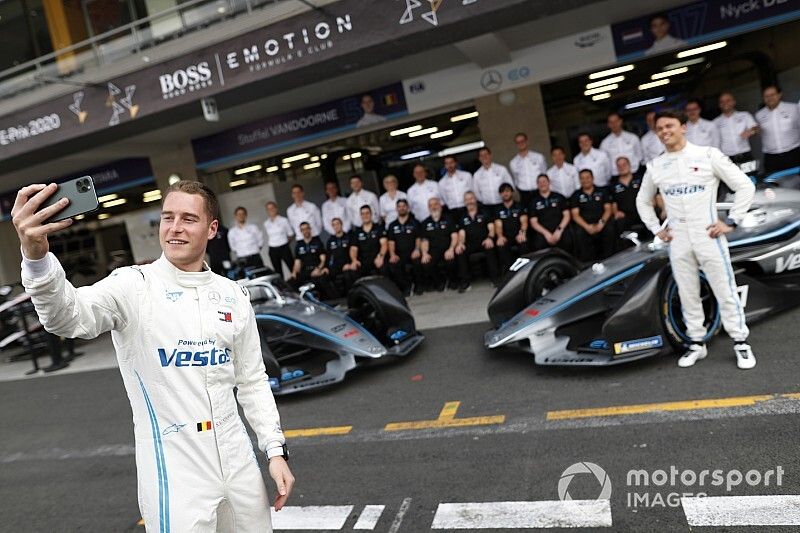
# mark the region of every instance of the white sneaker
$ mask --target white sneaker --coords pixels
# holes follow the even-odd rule
[[[749,344],[736,344],[734,347],[738,368],[743,369],[751,369],[756,366],[756,360],[752,350]]]
[[[691,344],[687,352],[678,360],[678,366],[684,368],[692,366],[699,360],[705,358],[707,355],[707,349],[705,345]]]

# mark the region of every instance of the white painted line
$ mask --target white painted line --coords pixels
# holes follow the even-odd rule
[[[385,508],[385,505],[366,505],[353,528],[359,530],[374,530]]]
[[[439,505],[433,520],[432,529],[498,529],[591,527],[612,527],[612,518],[609,500],[574,500],[568,501],[491,502],[483,503],[443,503]]]
[[[681,499],[682,504],[689,526],[763,526],[800,525],[800,495],[768,495],[766,496],[732,496],[710,497],[685,497]]]
[[[388,532],[389,533],[397,533],[401,525],[405,515],[410,507],[412,499],[410,498],[405,498],[402,503],[394,520]]]
[[[272,507],[271,517],[274,530],[341,530],[353,509],[352,505],[344,506],[288,506],[276,513]]]

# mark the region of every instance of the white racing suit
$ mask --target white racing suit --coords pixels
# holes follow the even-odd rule
[[[736,195],[728,216],[737,223],[741,222],[753,199],[755,188],[749,178],[717,148],[696,146],[688,142],[680,152],[665,152],[647,164],[647,169],[636,202],[641,219],[651,232],[658,233],[660,224],[652,203],[657,190],[661,192],[665,205],[672,237],[670,244],[670,260],[674,277],[677,285],[688,336],[695,342],[702,342],[707,333],[704,325],[704,313],[700,297],[700,269],[705,274],[719,305],[723,325],[728,334],[736,341],[745,341],[749,333],[736,287],[725,235],[713,239],[709,237],[707,227],[719,220],[716,206],[717,190],[721,179]]]
[[[258,439],[258,447],[270,456],[279,455],[284,441],[279,416],[264,367],[255,316],[246,289],[209,271],[187,273],[174,267],[164,256],[148,266],[120,268],[94,285],[75,289],[65,278],[64,270],[54,255],[50,254],[39,261],[23,260],[23,283],[46,330],[58,335],[91,339],[110,329],[122,377],[133,410],[139,505],[148,532],[175,533],[202,531],[271,532],[269,499],[249,436],[238,413],[237,399]]]

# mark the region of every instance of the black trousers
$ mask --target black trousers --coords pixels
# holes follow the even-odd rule
[[[499,274],[499,268],[496,247],[486,250],[480,242],[476,243],[469,243],[468,241],[465,252],[456,256],[459,280],[463,284],[467,284],[471,282],[470,264],[473,259],[479,260],[485,266],[490,279],[494,283],[498,282]]]
[[[790,168],[800,166],[800,147],[790,150],[790,151],[778,154],[764,154],[764,170],[767,175]]]
[[[366,258],[358,257],[361,265],[358,269],[353,271],[349,270],[345,272],[344,271],[345,283],[348,289],[360,278],[371,275],[387,275],[387,270],[386,260],[383,265],[379,270],[374,264],[374,258]]]
[[[437,248],[432,248],[428,251],[431,257],[431,261],[426,264],[422,264],[422,269],[425,283],[428,289],[435,290],[442,290],[449,279],[453,284],[456,280],[456,259],[449,260],[445,259],[444,255],[446,248],[439,249]]]
[[[530,250],[530,242],[518,243],[513,237],[507,239],[505,246],[496,246],[497,254],[500,270],[502,272],[506,272],[513,263],[518,257],[529,252]]]
[[[294,258],[289,244],[288,243],[278,247],[269,247],[268,253],[274,271],[282,276],[283,270],[281,264],[282,261],[287,267],[290,272],[292,271],[294,260]]]
[[[398,254],[400,260],[396,263],[388,263],[389,276],[402,292],[406,293],[411,290],[413,284],[420,288],[422,281],[422,267],[419,259],[411,259],[410,252],[402,255]]]
[[[236,260],[241,262],[244,268],[259,268],[265,266],[263,262],[262,258],[260,254],[255,254],[247,256],[241,257]]]
[[[573,238],[571,229],[568,225],[563,231],[561,236],[558,242],[555,246],[570,253],[574,252]],[[528,234],[533,236],[533,249],[538,251],[544,249],[552,247],[546,240],[544,236],[535,230],[530,230]]]
[[[315,276],[311,276],[315,267],[302,267],[297,277],[289,283],[298,291],[301,286],[309,282],[314,283],[315,287],[313,291],[317,295],[319,299],[330,299],[339,297],[338,292],[332,284],[329,275]]]
[[[575,247],[576,255],[579,260],[587,262],[606,258],[613,254],[615,250],[615,244],[617,238],[613,222],[604,225],[602,230],[598,234],[591,235],[575,223],[573,228],[575,239]]]

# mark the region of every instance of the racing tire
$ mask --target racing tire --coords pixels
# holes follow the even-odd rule
[[[350,310],[349,315],[382,342],[386,341],[385,337],[390,324],[384,308],[374,294],[367,287],[360,285],[353,286],[348,295],[347,302]]]
[[[676,282],[671,272],[665,280],[661,293],[660,309],[663,328],[670,343],[677,349],[687,348],[691,344],[691,340],[686,334]],[[705,314],[704,325],[708,331],[702,342],[707,342],[721,330],[721,318],[718,304],[709,283],[704,274],[701,273],[701,299]]]
[[[567,259],[558,255],[554,255],[541,258],[531,270],[525,282],[524,290],[525,306],[529,305],[545,295],[552,290],[578,274],[578,270],[574,264]]]

